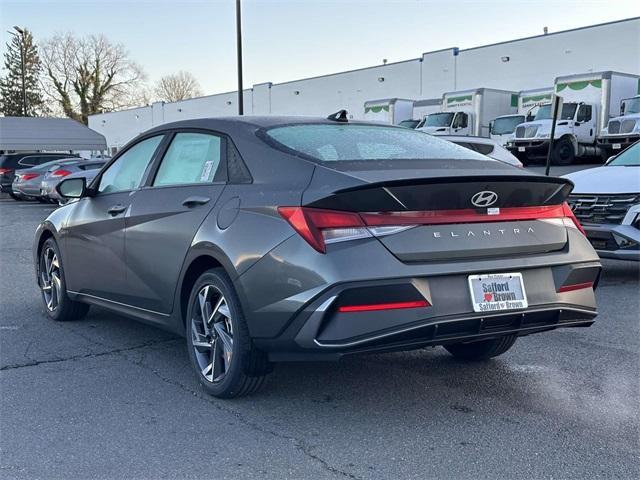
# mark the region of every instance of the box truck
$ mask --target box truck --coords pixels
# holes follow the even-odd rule
[[[602,155],[602,151],[595,140],[603,126],[607,125],[609,119],[620,115],[621,100],[636,94],[638,75],[607,71],[558,77],[555,79],[554,92],[563,98],[563,107],[556,121],[553,151],[551,155],[553,164],[566,165],[570,164],[578,157]],[[546,156],[549,147],[552,119],[551,104],[545,104],[539,107],[533,121],[517,125],[514,139],[508,143],[507,148],[525,164],[534,158]]]
[[[640,139],[640,80],[638,80],[638,95],[628,98],[622,100],[620,111],[621,115],[610,119],[597,140],[599,146],[603,157],[607,158],[619,152]]]
[[[486,88],[445,93],[442,98],[440,112],[429,114],[420,130],[435,135],[468,135],[489,137],[489,122],[499,116],[506,114],[517,113],[517,93],[508,91]]]
[[[364,119],[368,121],[382,122],[390,124],[396,125],[405,120],[409,120],[413,118],[413,100],[396,98],[388,98],[384,99],[366,101],[364,105]]]
[[[492,121],[490,131],[490,138],[505,147],[509,141],[513,140],[516,126],[522,123],[533,120],[539,106],[551,102],[553,91],[553,87],[519,91],[518,102],[517,113],[513,114],[499,116]]]

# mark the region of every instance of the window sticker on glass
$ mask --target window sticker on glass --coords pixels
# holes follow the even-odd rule
[[[210,176],[214,161],[206,161],[203,166],[203,167],[200,179],[201,182],[205,182],[208,181]]]

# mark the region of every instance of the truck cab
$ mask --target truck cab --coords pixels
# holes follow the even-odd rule
[[[505,115],[498,117],[490,123],[490,138],[501,145],[506,146],[509,141],[513,140],[515,134],[515,130],[518,125],[526,121],[525,115],[519,114],[512,115]]]
[[[598,144],[601,148],[603,157],[607,158],[623,150],[640,139],[640,94],[636,96],[622,100],[620,110],[622,115],[611,118],[603,129],[598,139]]]
[[[433,135],[471,135],[473,128],[473,114],[461,111],[455,112],[438,112],[427,115],[419,128],[420,130]]]
[[[583,102],[568,102],[563,104],[562,109],[557,119],[554,137],[554,149],[552,156],[555,164],[566,165],[572,163],[575,157],[584,155],[589,148],[595,152],[594,143],[597,130],[597,105]],[[522,123],[515,128],[515,138],[508,143],[508,149],[522,160],[538,156],[546,156],[549,145],[552,122],[552,109],[551,104],[543,104],[538,110],[533,121]]]

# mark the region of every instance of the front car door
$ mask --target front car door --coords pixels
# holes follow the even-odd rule
[[[576,113],[575,133],[580,143],[594,143],[596,131],[595,124],[595,117],[592,106],[593,105],[581,104]]]
[[[157,161],[144,187],[136,193],[126,218],[126,229],[127,287],[130,305],[163,314],[169,314],[172,308],[176,286],[184,260],[196,232],[217,201],[226,184],[226,141],[225,137],[202,131],[178,131],[173,136],[163,158]]]
[[[461,112],[456,113],[456,114],[452,124],[453,128],[453,134],[462,135],[469,135],[469,117],[467,113]]]
[[[125,216],[135,192],[141,184],[162,141],[164,135],[156,135],[141,140],[125,150],[112,161],[91,186],[95,190],[93,195],[82,198],[72,206],[66,207],[73,209],[61,234],[66,255],[65,262],[65,276],[68,290],[90,296],[122,303],[126,298],[124,238]]]

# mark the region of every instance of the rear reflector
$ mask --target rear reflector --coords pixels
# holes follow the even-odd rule
[[[354,305],[342,306],[338,307],[338,311],[343,313],[352,312],[381,311],[380,310],[408,309],[415,308],[423,308],[431,306],[426,300],[421,300],[417,301],[412,301],[400,302],[386,303],[372,304]]]
[[[577,284],[567,285],[563,285],[563,286],[559,288],[558,293],[563,293],[578,290],[584,289],[591,288],[595,285],[593,281],[590,282],[586,282]]]
[[[20,175],[20,179],[23,181],[27,181],[38,177],[40,175],[36,173],[25,173],[27,174],[22,174]]]
[[[584,234],[584,230],[566,202],[560,205],[479,209],[466,209],[419,211],[381,212],[364,212],[360,213],[328,210],[305,207],[278,207],[279,214],[288,221],[297,233],[303,237],[313,248],[322,253],[326,252],[326,243],[330,243],[368,237],[396,233],[410,227],[420,225],[433,225],[498,222],[528,220],[558,219],[567,226],[574,227]]]

